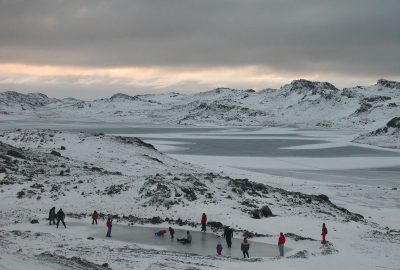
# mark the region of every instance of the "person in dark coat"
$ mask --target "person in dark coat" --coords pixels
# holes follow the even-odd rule
[[[222,256],[222,252],[223,248],[221,243],[219,240],[216,247],[217,253],[218,256]]]
[[[65,217],[65,213],[63,212],[61,208],[60,208],[56,215],[57,223],[57,229],[59,226],[60,220],[66,229],[66,225],[64,221]]]
[[[169,227],[169,232],[172,240],[174,237],[175,230],[171,227]]]
[[[49,225],[52,225],[52,222],[54,226],[57,223],[55,222],[56,216],[55,207],[52,207],[49,212]]]
[[[206,231],[207,217],[205,213],[203,213],[202,216],[201,220],[202,230],[203,231],[205,232]]]
[[[326,244],[326,236],[328,233],[328,231],[324,222],[322,226],[322,231],[321,236],[322,234],[322,239],[321,243],[324,244]]]
[[[92,224],[98,224],[97,221],[99,215],[98,214],[96,210],[95,210],[92,215]]]
[[[284,235],[281,231],[278,241],[278,245],[280,256],[284,256],[284,245],[286,240]]]
[[[230,227],[226,226],[224,230],[224,232],[223,236],[226,240],[227,246],[229,248],[231,248],[232,245],[233,231]]]
[[[242,240],[241,248],[244,258],[246,258],[246,255],[248,259],[249,257],[249,251],[248,253],[250,246],[250,244],[247,238],[245,237],[243,241]]]
[[[110,218],[109,217],[106,223],[107,228],[108,228],[107,232],[106,237],[111,237],[112,223],[112,219]]]

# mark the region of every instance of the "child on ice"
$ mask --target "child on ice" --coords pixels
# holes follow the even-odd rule
[[[217,253],[218,256],[222,256],[222,249],[223,249],[222,245],[220,241],[219,240],[216,247]]]
[[[164,234],[168,231],[164,230],[161,230],[157,232],[156,231],[155,235],[158,236],[164,237]]]

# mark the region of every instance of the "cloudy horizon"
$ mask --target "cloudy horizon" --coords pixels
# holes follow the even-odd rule
[[[218,87],[245,89],[277,88],[295,79],[301,78],[319,81],[328,81],[340,88],[358,85],[372,85],[380,78],[400,81],[400,37],[398,33],[400,1],[394,0],[379,1],[369,0],[325,1],[307,0],[303,1],[287,0],[251,0],[247,1],[233,0],[185,0],[130,1],[126,0],[72,1],[53,0],[15,1],[0,0],[0,91],[41,92],[53,97],[101,98],[120,92],[131,94],[155,93],[175,91],[185,93],[204,91]]]

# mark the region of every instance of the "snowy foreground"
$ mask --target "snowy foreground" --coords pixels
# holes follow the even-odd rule
[[[138,139],[98,134],[74,133],[46,130],[12,130],[0,132],[0,269],[244,269],[399,269],[400,239],[398,202],[399,190],[386,187],[313,183],[252,173],[247,174],[246,179],[233,169],[223,173],[173,159]],[[243,233],[247,231],[255,235],[250,242],[263,242],[275,245],[280,231],[287,233],[286,246],[292,249],[282,258],[275,257],[266,251],[266,257],[244,260],[235,258],[199,255],[166,250],[159,247],[134,243],[128,236],[124,241],[92,235],[102,227],[106,231],[104,215],[114,215],[116,223],[122,226],[135,225],[160,228],[171,226],[182,229],[199,230],[200,215],[204,212],[208,213],[209,230],[222,235],[222,225],[229,225],[235,229],[235,238],[242,238]],[[50,206],[62,207],[67,214],[67,229],[50,226],[46,220]],[[325,221],[329,231],[327,245],[320,245],[321,225]],[[100,223],[94,230],[89,214],[96,209],[101,213]],[[268,206],[274,215],[255,219],[263,206]],[[37,224],[31,224],[31,220],[38,220]],[[192,245],[196,245],[195,237]]]

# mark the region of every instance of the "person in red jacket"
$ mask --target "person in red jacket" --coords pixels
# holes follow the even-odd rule
[[[165,237],[163,236],[165,235],[167,231],[163,229],[155,233],[156,237],[157,236]]]
[[[206,231],[207,217],[205,213],[203,213],[202,216],[201,220],[202,230],[203,231],[205,232]]]
[[[111,217],[110,219],[109,217],[106,223],[106,225],[108,229],[106,236],[107,237],[111,237],[112,221]]]
[[[321,243],[324,244],[326,243],[326,236],[328,233],[328,231],[324,222],[322,226],[322,231],[321,236],[322,234],[322,239]]]
[[[278,245],[280,256],[284,256],[284,245],[286,240],[284,235],[281,231],[280,234],[278,241]]]
[[[92,213],[92,224],[96,223],[97,224],[98,224],[97,221],[99,215],[98,214],[96,210]]]

